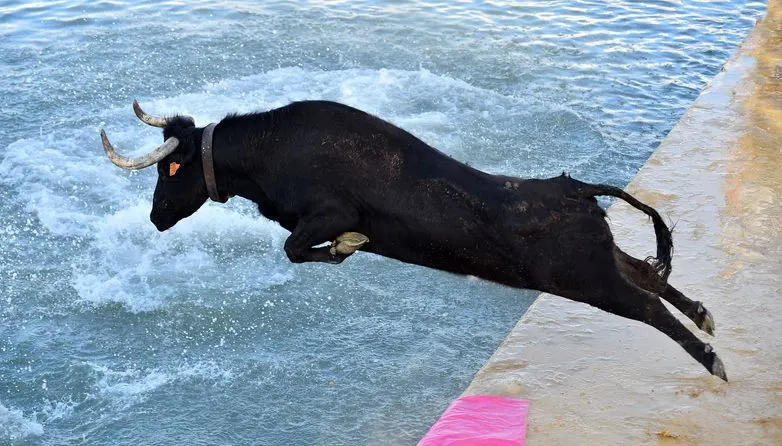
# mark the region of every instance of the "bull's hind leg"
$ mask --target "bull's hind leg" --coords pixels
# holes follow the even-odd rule
[[[700,301],[692,301],[671,285],[664,281],[650,264],[644,261],[634,258],[615,246],[614,255],[620,271],[626,278],[637,286],[650,292],[657,294],[670,303],[690,319],[702,330],[713,336],[715,326],[714,318]]]
[[[619,316],[643,322],[657,329],[676,342],[711,373],[727,381],[723,365],[710,346],[699,339],[682,324],[665,306],[657,296],[637,286],[623,276],[618,267],[612,238],[605,222],[589,218],[569,221],[557,238],[541,239],[533,248],[550,254],[548,261],[532,265],[537,274],[536,285],[538,289],[591,305]]]
[[[605,311],[619,316],[643,322],[657,329],[679,344],[692,357],[706,368],[710,373],[727,381],[727,377],[722,362],[709,344],[704,343],[685,327],[663,304],[658,297],[629,282],[616,269],[611,272],[593,276],[591,286],[587,285],[583,288],[577,289],[558,289],[556,294],[578,301],[586,303]]]
[[[613,287],[606,288],[606,292],[601,295],[594,295],[585,301],[598,308],[616,315],[643,322],[662,332],[677,343],[712,374],[726,381],[727,379],[723,364],[710,345],[703,342],[685,327],[663,304],[658,297],[626,281],[621,275],[617,274],[613,282]]]

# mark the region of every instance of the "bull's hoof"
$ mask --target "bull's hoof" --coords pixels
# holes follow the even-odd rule
[[[726,382],[728,382],[728,379],[725,370],[724,366],[720,358],[714,353],[712,365],[710,370],[711,374],[720,378]]]
[[[702,330],[710,335],[714,335],[715,326],[715,322],[713,317],[711,313],[705,308],[701,302],[697,302],[696,316],[695,321],[697,326]]]
[[[339,254],[346,255],[351,255],[363,245],[369,241],[369,238],[360,233],[354,232],[345,232],[337,237],[330,248],[330,254],[335,255]]]
[[[715,324],[714,319],[711,313],[707,309],[701,329],[710,335],[714,336]]]

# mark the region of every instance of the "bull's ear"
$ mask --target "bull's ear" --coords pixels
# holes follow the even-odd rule
[[[169,164],[169,176],[172,177],[175,175],[181,166],[181,164],[173,161]]]

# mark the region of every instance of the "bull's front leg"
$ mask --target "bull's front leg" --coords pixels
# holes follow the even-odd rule
[[[334,214],[322,215],[301,219],[294,230],[286,241],[285,246],[286,253],[291,262],[296,263],[311,262],[340,263],[370,240],[362,234],[347,230],[355,224],[355,219],[347,218],[338,214]],[[330,241],[330,246],[313,247]]]

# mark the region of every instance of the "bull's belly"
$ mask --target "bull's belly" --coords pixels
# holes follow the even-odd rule
[[[460,246],[432,240],[415,239],[411,240],[391,240],[377,237],[375,242],[369,234],[370,242],[363,246],[362,250],[403,262],[422,266],[461,275],[468,275],[518,288],[529,288],[532,284],[530,278],[526,277],[522,258],[511,256],[509,252],[508,246],[489,246],[485,244],[476,246]]]

